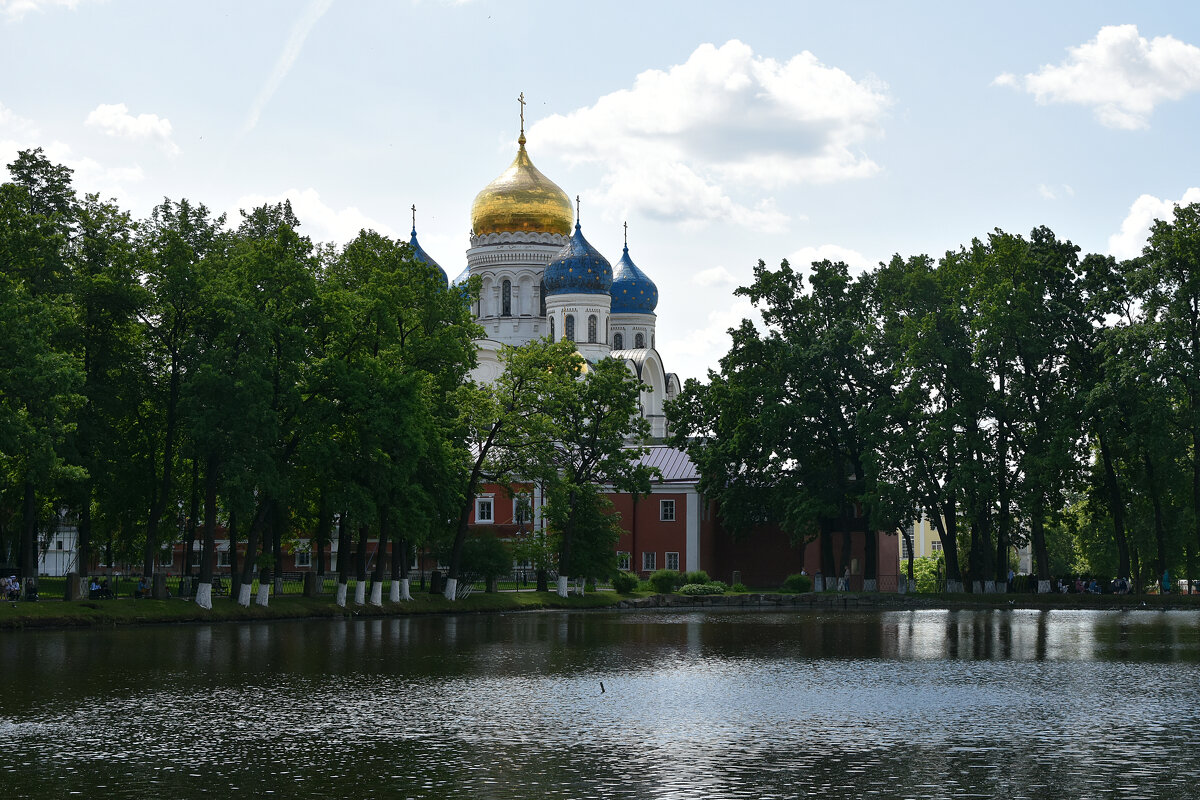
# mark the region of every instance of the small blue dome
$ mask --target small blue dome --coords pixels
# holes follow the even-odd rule
[[[413,251],[415,259],[435,267],[441,274],[443,285],[448,285],[448,276],[444,269],[426,253],[420,245],[417,239],[417,234],[414,226],[411,233],[409,244]]]
[[[611,290],[611,313],[616,314],[630,313],[645,314],[653,314],[658,301],[658,291],[656,285],[632,261],[626,244],[621,258],[614,269],[614,278]]]
[[[580,226],[577,221],[572,239],[548,263],[543,275],[547,295],[578,293],[583,294],[608,294],[613,284],[613,272],[610,264],[582,235]]]
[[[471,276],[469,265],[451,282],[454,286],[465,285]]]

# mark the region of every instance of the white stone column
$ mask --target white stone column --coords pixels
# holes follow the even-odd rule
[[[700,539],[699,506],[700,498],[698,493],[694,488],[686,492],[686,539],[685,544],[686,548],[685,567],[686,571],[695,571],[700,569]]]

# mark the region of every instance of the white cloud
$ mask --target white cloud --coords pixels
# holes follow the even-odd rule
[[[251,107],[245,126],[247,132],[257,125],[262,110],[289,72],[297,59],[311,30],[332,4],[333,0],[312,0],[294,24],[284,47],[273,69]]]
[[[1150,230],[1155,220],[1172,221],[1176,206],[1200,202],[1200,187],[1193,187],[1186,190],[1180,201],[1163,200],[1148,194],[1141,195],[1132,204],[1129,212],[1123,221],[1119,232],[1109,237],[1108,253],[1121,261],[1141,255],[1148,238]]]
[[[722,219],[760,230],[779,230],[788,220],[761,191],[775,187],[867,177],[878,172],[879,166],[857,148],[878,131],[889,101],[883,85],[871,79],[856,81],[841,70],[824,64],[806,50],[783,63],[757,55],[745,44],[734,39],[719,48],[707,43],[697,48],[684,64],[637,74],[632,87],[600,97],[594,105],[544,119],[532,126],[528,138],[538,147],[572,163],[600,165],[606,170],[600,194],[618,215],[634,214],[702,224]],[[759,199],[746,203],[734,198],[746,191]]]
[[[727,308],[710,311],[702,325],[685,330],[674,328],[681,335],[667,338],[660,327],[660,349],[668,359],[668,367],[679,375],[682,380],[692,377],[704,379],[708,369],[718,369],[718,360],[731,350],[732,340],[728,333],[729,329],[739,327],[743,319],[751,319],[757,323],[761,321],[761,316],[747,298],[733,296]]]
[[[123,102],[116,104],[100,104],[86,118],[85,125],[97,129],[110,136],[138,141],[154,141],[169,154],[174,155],[179,153],[179,148],[172,140],[172,125],[168,119],[145,113],[133,116]]]
[[[369,217],[353,205],[340,209],[334,209],[322,201],[317,190],[311,187],[302,190],[293,188],[272,196],[253,194],[242,196],[227,213],[232,225],[236,226],[241,219],[240,210],[249,210],[265,204],[274,204],[290,199],[293,210],[301,224],[301,232],[311,237],[315,241],[326,241],[345,245],[363,229],[371,229],[391,237],[396,235],[391,227]]]
[[[1074,189],[1068,184],[1050,185],[1044,183],[1038,185],[1037,190],[1039,194],[1043,199],[1050,200],[1057,200],[1060,196],[1069,197],[1074,197]]]
[[[717,266],[700,272],[695,275],[694,280],[696,284],[703,287],[724,286],[731,286],[736,284],[738,280],[730,271],[723,266]]]
[[[51,8],[65,8],[71,11],[78,6],[81,0],[0,0],[0,14],[12,21],[18,20],[31,12],[41,12]]]
[[[810,246],[803,247],[786,257],[793,269],[807,270],[813,262],[828,260],[832,262],[844,262],[849,268],[858,270],[866,269],[872,266],[872,262],[860,253],[852,249],[832,244],[824,244],[816,247]]]
[[[56,163],[65,165],[73,170],[73,185],[77,192],[84,193],[97,193],[106,198],[115,197],[125,205],[132,199],[128,187],[145,179],[141,166],[106,166],[92,158],[78,154],[69,144],[56,140],[45,143],[43,134],[32,120],[21,117],[9,109],[0,104],[0,168],[14,162],[19,151],[42,147],[47,158]],[[0,172],[0,180],[8,179],[7,173]]]
[[[1200,49],[1168,35],[1150,39],[1140,36],[1135,24],[1102,27],[1096,38],[1082,45],[1068,48],[1068,56],[1060,65],[1045,65],[1037,72],[1018,77],[1009,73],[1001,73],[993,81],[994,85],[1022,88],[1035,96],[1038,103],[1070,103],[1091,106],[1098,120],[1107,127],[1126,129],[1145,128],[1156,105],[1166,100],[1178,100],[1188,93],[1200,90]]]

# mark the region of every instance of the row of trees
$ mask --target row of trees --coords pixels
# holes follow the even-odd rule
[[[762,312],[761,325],[747,320],[732,332],[733,346],[706,384],[690,380],[670,410],[678,444],[685,444],[699,467],[705,494],[719,500],[725,523],[739,533],[775,521],[798,540],[820,539],[824,574],[836,574],[830,533],[865,515],[867,531],[900,530],[921,515],[935,522],[943,542],[948,580],[1005,580],[1013,546],[1031,543],[1037,577],[1050,579],[1051,553],[1065,537],[1079,550],[1074,566],[1144,581],[1190,569],[1200,540],[1200,206],[1190,206],[1155,224],[1142,256],[1125,262],[1081,251],[1042,227],[1025,237],[998,231],[936,259],[923,255],[894,259],[855,277],[843,263],[815,262],[807,280],[786,262],[775,272],[759,262],[752,285],[737,290]],[[867,534],[866,570],[874,570],[875,533]]]
[[[415,547],[449,553],[448,595],[453,598],[474,497],[482,483],[510,484],[518,476],[545,486],[562,575],[604,574],[606,563],[580,557],[606,536],[610,554],[615,521],[596,498],[596,483],[648,488],[635,451],[621,448],[627,437],[642,434],[636,413],[639,382],[619,363],[587,369],[570,344],[541,342],[504,351],[504,377],[487,387],[469,381],[479,330],[468,308],[479,286],[448,287],[440,270],[414,257],[408,245],[367,230],[344,246],[316,245],[304,235],[288,202],[244,211],[236,227],[189,200],[165,200],[143,221],[94,195],[76,196],[68,170],[33,150],[21,153],[0,190],[0,559],[18,560],[24,576],[36,575],[39,533],[64,513],[78,520],[78,563],[84,572],[100,549],[104,563],[137,562],[150,575],[163,547],[185,537],[189,566],[195,541],[201,545],[198,603],[209,605],[217,529],[225,528],[238,600],[247,605],[256,574],[265,603],[272,569],[295,536],[312,537],[320,574],[327,543],[338,540],[339,603],[354,569],[362,603],[368,538],[378,539],[371,603],[377,602],[385,569],[391,572],[394,600],[408,595],[407,570]]]

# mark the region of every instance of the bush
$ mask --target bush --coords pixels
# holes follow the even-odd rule
[[[749,591],[745,584],[739,582],[732,585],[733,586],[729,589],[733,592],[738,593],[745,593]]]
[[[634,591],[638,587],[639,583],[638,578],[634,575],[628,572],[620,571],[615,574],[612,579],[612,584],[614,591],[620,594],[628,594]]]
[[[715,581],[709,581],[707,585],[718,588],[722,594],[728,591],[728,586],[723,582],[713,580]]]
[[[682,585],[677,591],[679,594],[692,596],[705,595],[716,595],[725,593],[722,585],[711,583],[700,584],[696,583]]]
[[[667,594],[672,592],[678,587],[682,585],[682,575],[676,570],[663,569],[657,571],[650,576],[649,581],[655,592],[662,594]]]
[[[654,591],[654,587],[649,580],[639,580],[637,586],[637,592],[649,592]]]
[[[783,583],[782,590],[786,592],[803,593],[810,592],[813,586],[813,582],[811,577],[805,574],[792,574],[787,577]]]
[[[710,578],[706,572],[702,570],[684,572],[681,577],[681,584],[707,584],[711,582]]]

